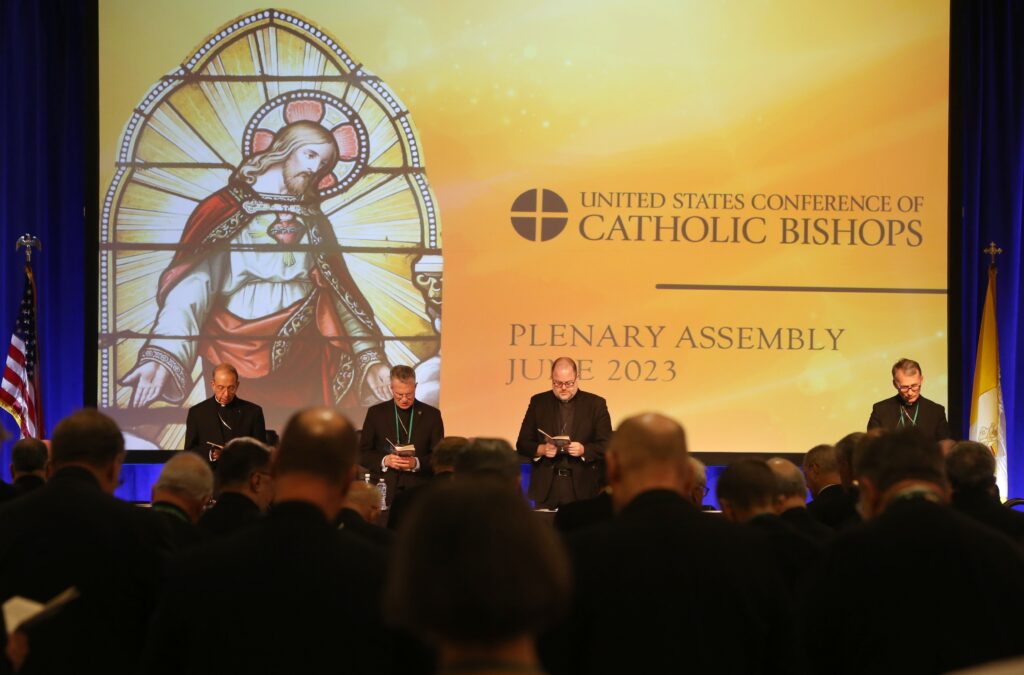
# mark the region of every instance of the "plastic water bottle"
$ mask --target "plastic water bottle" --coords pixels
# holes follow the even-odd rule
[[[382,477],[377,484],[377,489],[380,494],[380,505],[381,511],[388,510],[387,499],[386,501],[387,493],[387,489],[385,481]]]
[[[364,476],[364,482],[367,486],[371,486],[372,485],[371,480],[371,474],[369,473],[365,473]]]

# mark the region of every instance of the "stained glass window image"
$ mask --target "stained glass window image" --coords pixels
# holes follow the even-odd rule
[[[306,19],[282,11],[265,10],[241,17],[218,30],[175,70],[159,79],[130,115],[117,151],[115,171],[101,206],[98,387],[98,406],[111,412],[124,428],[130,449],[182,448],[186,408],[208,398],[210,373],[219,362],[235,365],[242,382],[237,395],[263,406],[268,428],[280,430],[294,410],[315,404],[338,408],[358,424],[366,407],[389,397],[388,370],[396,364],[416,368],[419,399],[436,405],[439,393],[442,268],[440,219],[428,181],[422,151],[409,111],[383,81],[360,65],[333,37]]]

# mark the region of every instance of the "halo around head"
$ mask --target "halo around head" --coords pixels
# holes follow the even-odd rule
[[[330,172],[319,182],[318,191],[323,199],[342,192],[352,185],[363,173],[368,163],[369,151],[369,138],[365,125],[354,109],[333,95],[322,91],[300,90],[280,95],[267,102],[256,111],[246,126],[242,141],[242,150],[246,160],[265,150],[271,145],[276,133],[286,125],[303,120],[320,124],[335,138],[339,152],[339,159]]]

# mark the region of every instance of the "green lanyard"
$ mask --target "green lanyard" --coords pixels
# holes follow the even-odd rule
[[[407,443],[412,444],[412,434],[414,422],[414,416],[413,412],[415,403],[410,408],[410,422],[407,434]],[[394,405],[396,432],[396,437],[399,445],[402,445],[401,440],[401,436],[399,432],[399,427],[400,421],[397,404]],[[404,423],[402,427],[404,430]]]
[[[904,427],[904,417],[909,418],[909,414],[907,413],[905,408],[901,404],[900,409],[900,419],[897,427]],[[913,417],[909,419],[911,419],[911,424],[916,427],[916,423],[919,411],[920,402],[915,405],[915,411]]]

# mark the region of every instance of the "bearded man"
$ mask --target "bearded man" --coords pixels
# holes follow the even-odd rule
[[[347,269],[331,225],[320,209],[318,186],[338,162],[339,152],[335,137],[318,123],[302,120],[281,127],[268,148],[243,162],[225,187],[201,202],[190,216],[173,259],[160,278],[157,293],[159,308],[149,339],[139,351],[138,362],[122,383],[134,389],[130,405],[143,408],[157,400],[182,403],[193,387],[192,371],[199,355],[212,367],[226,362],[235,366],[251,397],[264,405],[270,427],[281,422],[295,409],[317,404],[352,409],[390,398],[389,373],[380,332],[369,305]]]

